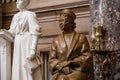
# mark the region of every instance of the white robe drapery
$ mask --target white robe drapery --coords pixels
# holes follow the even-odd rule
[[[17,12],[19,13],[15,14],[12,20],[11,25],[9,31],[9,32],[13,34],[15,38],[14,41],[14,52],[13,57],[12,72],[12,80],[33,80],[31,75],[28,73],[24,67],[25,61],[28,56],[30,56],[30,52],[32,40],[32,35],[39,36],[40,34],[39,29],[40,31],[40,26],[38,20],[37,22],[36,14],[34,12],[28,11],[23,11],[21,12]],[[39,77],[41,75],[39,74],[38,74]],[[37,79],[40,80],[42,79]],[[40,73],[40,71],[38,72]]]

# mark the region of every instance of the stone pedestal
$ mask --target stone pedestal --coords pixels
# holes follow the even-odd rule
[[[0,30],[0,80],[11,80],[11,42],[13,42],[13,38],[10,34],[5,31]]]
[[[99,25],[103,27],[103,31],[104,29],[105,31],[103,39],[104,41],[104,45],[103,45],[105,50],[110,50],[115,51],[115,52],[117,56],[118,57],[114,57],[116,58],[115,64],[111,64],[114,66],[112,71],[110,71],[114,74],[111,76],[114,76],[114,79],[111,80],[119,80],[120,78],[119,75],[117,76],[118,73],[120,73],[119,70],[120,72],[120,57],[119,59],[120,55],[120,0],[90,0],[90,10],[91,24],[90,35],[92,34],[94,30],[93,30],[96,25]],[[98,72],[100,71],[97,68]],[[116,66],[113,65],[117,64],[116,65]],[[97,80],[99,80],[98,78]],[[112,79],[108,79],[110,80]]]

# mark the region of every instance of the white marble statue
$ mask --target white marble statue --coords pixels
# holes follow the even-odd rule
[[[13,56],[12,73],[12,80],[34,80],[32,76],[32,75],[29,74],[24,67],[25,61],[27,59],[31,59],[34,55],[36,50],[37,40],[38,42],[38,37],[40,34],[40,26],[35,13],[27,10],[26,8],[28,5],[30,1],[31,0],[17,0],[16,5],[19,10],[20,11],[16,14],[14,16],[11,23],[10,28],[8,31],[14,36],[14,52]],[[38,69],[37,75],[39,76],[41,75],[39,70]],[[38,76],[38,79],[36,80],[41,80]]]

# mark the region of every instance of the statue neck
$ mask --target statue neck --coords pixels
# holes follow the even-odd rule
[[[64,31],[63,33],[67,35],[68,34],[73,34],[74,32],[75,31],[71,29],[71,30]]]
[[[25,8],[23,9],[19,9],[20,13],[21,12],[28,10]]]

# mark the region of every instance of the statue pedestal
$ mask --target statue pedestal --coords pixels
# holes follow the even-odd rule
[[[3,30],[0,30],[0,80],[11,80],[11,43],[13,42],[13,38],[12,35],[10,35],[7,31]]]

